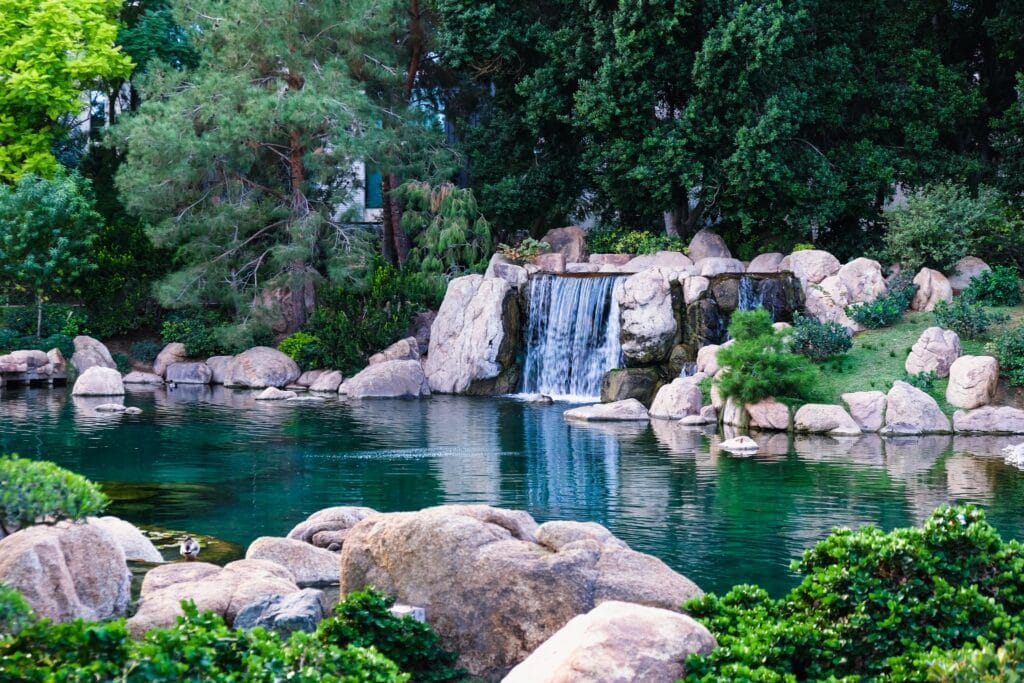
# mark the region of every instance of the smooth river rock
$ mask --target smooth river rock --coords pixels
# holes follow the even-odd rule
[[[425,509],[418,512],[381,514],[368,517],[351,529],[341,553],[341,590],[343,594],[371,585],[403,603],[425,607],[427,617],[447,647],[460,653],[459,663],[475,676],[494,679],[514,667],[574,617],[608,601],[623,601],[674,610],[685,600],[702,593],[698,587],[654,557],[633,551],[601,526],[593,523],[550,522],[540,526],[526,512],[505,510],[479,505],[453,505]]]
[[[429,396],[431,392],[426,375],[419,361],[403,360],[394,360],[371,365],[346,381],[339,388],[339,392],[353,399],[386,398],[419,398]]]
[[[281,401],[296,398],[298,394],[294,391],[288,390],[282,390],[275,387],[268,387],[254,397],[254,400],[263,401]]]
[[[934,433],[948,433],[952,430],[949,419],[941,410],[934,398],[923,391],[903,381],[896,381],[887,394],[886,417],[883,433],[897,435],[910,435]]]
[[[127,560],[154,563],[160,563],[164,561],[162,555],[152,542],[133,524],[114,516],[87,517],[88,524],[102,529],[114,539],[122,549]]]
[[[959,358],[951,365],[945,399],[953,406],[968,410],[989,404],[994,396],[998,384],[999,374],[998,360],[991,356],[974,356],[966,355]]]
[[[388,347],[382,351],[371,356],[368,360],[369,365],[373,365],[392,360],[414,360],[419,361],[420,357],[418,341],[415,337],[409,337],[398,341]]]
[[[115,369],[98,366],[92,366],[87,369],[79,376],[74,385],[72,392],[73,396],[117,396],[125,394],[124,384],[120,373]]]
[[[132,371],[124,376],[122,380],[124,384],[160,385],[164,384],[164,380],[159,374],[136,371]]]
[[[826,278],[836,274],[841,266],[837,258],[830,253],[822,250],[806,250],[795,252],[786,257],[787,262],[782,267],[791,271],[800,281],[802,286],[806,292],[809,285],[820,283]]]
[[[563,413],[563,417],[568,420],[595,422],[620,421],[647,421],[650,417],[647,408],[639,401],[633,398],[607,403],[600,403],[569,409]]]
[[[887,401],[886,394],[880,391],[862,391],[860,392],[851,392],[842,394],[841,399],[847,406],[850,415],[863,432],[878,432],[883,426]]]
[[[245,559],[267,560],[286,567],[291,572],[299,586],[316,586],[337,583],[339,579],[338,556],[334,553],[297,539],[264,536],[252,541],[246,552]]]
[[[261,389],[272,387],[281,388],[293,383],[302,374],[299,366],[288,355],[269,347],[254,347],[234,356],[224,371],[224,384],[229,387]]]
[[[701,229],[693,236],[687,250],[688,255],[694,262],[711,257],[731,258],[732,254],[723,238],[713,231],[706,229]]]
[[[338,371],[326,371],[315,379],[309,387],[309,391],[313,392],[330,393],[337,393],[340,386],[344,379],[342,373]]]
[[[672,281],[669,271],[658,267],[627,277],[615,291],[620,311],[622,349],[627,365],[640,365],[660,362],[667,359],[679,330],[673,304]]]
[[[662,387],[658,392],[650,408],[650,417],[662,419],[679,419],[692,415],[698,415],[703,404],[702,392],[695,382],[690,378],[676,378],[669,384]]]
[[[820,433],[835,436],[856,436],[862,433],[860,426],[841,406],[828,404],[805,404],[798,409],[794,417],[794,429],[799,432]]]
[[[941,378],[949,376],[949,369],[961,353],[961,345],[959,337],[956,332],[934,326],[926,329],[920,336],[913,346],[905,362],[905,369],[908,374],[917,374],[925,372],[935,372],[937,377]]]
[[[359,522],[371,515],[378,514],[375,510],[366,507],[348,506],[337,506],[320,510],[314,513],[304,521],[295,526],[286,536],[290,539],[295,539],[322,548],[328,548],[335,544],[340,548],[349,530]]]

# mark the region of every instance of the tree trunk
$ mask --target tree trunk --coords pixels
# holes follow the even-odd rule
[[[36,300],[37,312],[37,325],[36,336],[41,338],[41,334],[43,311],[43,298],[41,292],[37,292]]]
[[[663,214],[664,224],[666,235],[671,238],[679,238],[679,232],[678,227],[679,219],[679,215],[677,210],[670,211],[665,211]]]
[[[392,175],[393,174],[384,174],[382,178],[382,195],[383,199],[382,210],[383,233],[382,238],[382,244],[383,258],[389,263],[396,264],[398,261],[395,245],[395,222],[393,219],[393,207],[390,199]]]

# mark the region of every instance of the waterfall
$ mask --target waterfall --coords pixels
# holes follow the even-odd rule
[[[529,305],[526,338],[526,357],[524,367],[522,389],[524,393],[541,393],[557,398],[598,401],[603,378],[607,371],[622,366],[623,361],[619,337],[620,329],[618,304],[614,292],[622,277],[565,277],[542,275],[531,278],[528,291]]]
[[[764,295],[753,279],[747,276],[743,276],[740,280],[739,284],[738,305],[738,309],[746,311],[753,310],[764,305]]]

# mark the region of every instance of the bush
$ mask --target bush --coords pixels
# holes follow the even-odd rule
[[[805,251],[812,250],[816,249],[815,245],[808,243],[797,243],[792,247],[791,252]]]
[[[589,231],[586,238],[589,253],[596,253],[652,254],[658,251],[676,251],[685,253],[689,250],[680,238],[674,238],[662,233],[656,233],[645,230],[635,230],[623,227],[610,227],[602,226]]]
[[[522,263],[540,254],[550,250],[550,246],[547,242],[539,241],[529,237],[525,237],[518,245],[512,246],[502,243],[498,244],[498,253],[505,257],[510,261],[514,263]]]
[[[848,306],[845,311],[854,321],[868,329],[876,329],[890,326],[901,320],[905,312],[910,305],[917,290],[917,286],[912,283],[912,276],[904,271],[891,279],[888,293],[872,301]]]
[[[304,370],[313,369],[320,355],[320,339],[314,335],[305,332],[299,331],[282,340],[278,346],[278,350],[293,359]]]
[[[159,354],[162,350],[163,346],[159,341],[152,339],[145,339],[132,343],[129,350],[129,356],[133,359],[143,363],[150,364],[154,362]]]
[[[53,334],[41,339],[32,335],[23,335],[15,330],[4,328],[0,330],[0,354],[16,350],[40,350],[46,352],[54,348],[58,348],[66,358],[70,359],[74,351],[73,341],[71,337],[61,334]]]
[[[761,307],[750,311],[734,311],[728,330],[734,342],[718,351],[718,364],[727,371],[718,380],[719,391],[724,398],[733,398],[741,404],[753,403],[768,397],[807,398],[817,379],[817,371],[807,358],[786,350],[786,333],[774,330],[770,313]]]
[[[1015,269],[1004,266],[996,266],[992,269],[972,278],[967,289],[963,291],[961,295],[965,300],[975,303],[992,306],[1015,306],[1021,302],[1021,283],[1019,275]]]
[[[987,351],[997,359],[1001,373],[1012,386],[1024,386],[1024,324],[1000,335],[988,345]]]
[[[790,349],[814,361],[820,361],[849,351],[852,346],[851,336],[845,327],[834,321],[822,323],[812,317],[796,314],[794,318],[792,331],[788,333]]]
[[[66,519],[75,520],[101,513],[110,502],[96,485],[85,478],[49,462],[18,458],[16,454],[0,456],[0,529],[7,533],[16,528],[22,528],[41,521],[54,522]]]
[[[0,641],[19,632],[24,627],[32,623],[34,616],[30,606],[19,592],[3,584],[0,584]]]
[[[114,361],[118,371],[123,375],[131,371],[131,365],[129,356],[122,352],[115,351],[111,353],[112,360]]]
[[[42,331],[43,337],[55,335],[64,335],[68,337],[73,337],[89,331],[89,326],[87,317],[83,308],[64,304],[43,304],[43,310]],[[19,332],[23,336],[35,336],[37,311],[35,306],[10,306],[2,309],[0,316],[0,328],[5,328]]]
[[[179,342],[183,344],[189,357],[203,358],[221,354],[227,351],[218,339],[219,328],[224,324],[220,317],[213,311],[204,308],[172,312],[162,324],[161,335],[164,344]]]
[[[690,601],[683,607],[717,637],[718,647],[708,655],[694,655],[687,660],[687,681],[773,681],[853,679],[928,680],[927,670],[944,656],[961,657],[964,646],[1001,645],[1022,635],[1020,612],[1024,605],[1024,555],[1018,541],[1003,541],[979,509],[967,506],[937,509],[921,528],[900,529],[887,533],[869,525],[857,531],[836,529],[792,566],[805,577],[799,585],[778,601],[756,586],[738,586],[723,596],[708,595]]]
[[[1009,320],[1008,316],[991,312],[980,305],[969,301],[963,297],[959,297],[951,304],[944,301],[939,301],[934,308],[933,313],[937,326],[955,331],[961,338],[974,339],[984,335],[992,325]]]
[[[936,372],[931,371],[905,375],[904,381],[914,387],[923,391],[928,392],[932,389],[937,378]]]

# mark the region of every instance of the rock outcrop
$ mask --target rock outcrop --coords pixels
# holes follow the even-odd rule
[[[962,433],[1024,434],[1024,410],[1007,406],[986,406],[971,410],[959,410],[954,413],[953,420],[953,428],[955,432]]]
[[[568,420],[591,422],[639,421],[648,421],[650,416],[647,409],[641,402],[635,399],[626,399],[610,403],[602,403],[578,407],[565,411],[562,416]]]
[[[949,369],[949,381],[946,392],[946,400],[953,406],[967,410],[987,405],[992,401],[998,384],[999,368],[997,360],[990,356],[974,356],[966,355],[958,358]]]
[[[667,358],[675,342],[679,330],[674,306],[672,289],[673,279],[669,271],[658,267],[627,277],[616,290],[620,313],[622,349],[627,365],[641,365],[662,362]]]
[[[937,327],[929,327],[923,332],[912,348],[905,362],[905,369],[908,374],[917,374],[927,372],[935,372],[937,377],[941,378],[949,376],[949,370],[953,363],[961,355],[961,345],[959,337],[956,332]]]
[[[903,381],[896,381],[887,394],[885,424],[883,434],[904,435],[938,433],[949,433],[951,429],[950,421],[942,411],[935,400],[926,393]]]
[[[339,576],[338,556],[334,553],[297,539],[264,536],[252,541],[246,552],[245,559],[264,560],[274,562],[288,569],[299,586],[316,586],[337,583]]]
[[[124,384],[120,373],[115,369],[98,366],[92,366],[87,369],[79,376],[74,385],[72,392],[73,396],[117,396],[125,394]]]
[[[261,389],[271,387],[282,388],[294,382],[302,373],[296,362],[282,352],[269,347],[254,347],[239,354],[232,359],[225,369],[224,376],[224,384],[229,387]]]
[[[409,360],[394,360],[371,365],[347,380],[339,388],[339,393],[354,399],[387,398],[422,398],[430,395],[431,390],[421,362]]]

